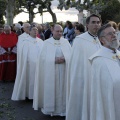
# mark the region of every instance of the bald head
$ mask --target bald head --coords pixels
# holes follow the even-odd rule
[[[58,40],[61,38],[63,30],[62,26],[58,24],[55,24],[53,28],[53,37]]]
[[[29,33],[30,24],[28,23],[24,23],[23,26],[24,33],[25,31],[28,35]]]

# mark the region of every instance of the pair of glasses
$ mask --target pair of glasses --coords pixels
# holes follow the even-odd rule
[[[116,32],[110,32],[105,35],[101,37],[110,36],[114,36],[112,35],[118,36],[118,33]]]

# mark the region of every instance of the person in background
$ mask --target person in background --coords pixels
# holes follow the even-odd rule
[[[120,21],[118,24],[118,32],[117,30],[118,35],[118,39],[120,42]]]
[[[65,39],[66,37],[66,36],[68,33],[68,24],[70,24],[70,21],[66,21],[64,30],[63,31],[63,35]]]
[[[54,25],[53,23],[50,27],[51,31],[51,33],[50,37],[54,36],[53,35],[53,33],[52,33],[54,29]]]
[[[18,36],[22,34],[21,27],[21,26],[19,23],[15,23],[14,26],[15,31]]]
[[[74,38],[72,42],[72,46],[75,38],[75,37],[85,32],[85,26],[84,28],[83,24],[80,23],[80,24],[75,25],[75,31]]]
[[[17,55],[16,57],[17,49],[17,45],[16,47],[18,39],[17,35],[13,32],[11,31],[11,27],[9,25],[5,25],[4,28],[4,32],[0,34],[0,81],[15,81],[16,73],[16,63]]]
[[[111,25],[117,32],[117,23],[113,21],[109,21],[108,23],[111,24]]]
[[[28,23],[24,23],[23,26],[24,33],[22,33],[22,34],[18,36],[18,40],[17,47],[17,53],[18,51],[18,54],[21,49],[21,44],[22,44],[25,39],[26,41],[26,37],[27,39],[30,35],[29,34],[30,30],[29,32],[30,24]],[[17,54],[17,66],[18,66],[19,58],[18,59],[19,56]],[[18,68],[18,67],[17,67],[17,68]]]
[[[45,37],[42,31],[42,27],[39,23],[37,27],[38,29],[38,33],[37,37],[41,38],[44,42],[45,38]]]
[[[49,23],[45,23],[47,24],[44,24],[44,32],[45,40],[49,38],[50,38],[51,32]]]
[[[118,34],[117,38],[119,41],[120,43],[120,21],[118,24],[118,29],[117,34]],[[120,44],[118,50],[120,51]]]
[[[21,100],[25,100],[26,98],[31,100],[32,98],[33,100],[34,87],[35,75],[36,67],[36,63],[38,54],[40,54],[43,44],[43,41],[37,37],[38,31],[37,27],[35,25],[31,25],[29,29],[30,36],[26,38],[24,38],[23,42],[20,46],[21,49],[17,52],[18,56],[18,61],[19,61],[17,65],[18,65],[16,78],[15,81],[14,87],[11,99],[15,101]]]
[[[74,38],[74,32],[75,34],[74,28],[71,22],[69,22],[68,25],[68,30],[66,36],[67,41],[68,40],[71,45]]]
[[[23,22],[21,21],[17,22],[21,25],[21,29],[22,33],[24,33],[23,26]]]

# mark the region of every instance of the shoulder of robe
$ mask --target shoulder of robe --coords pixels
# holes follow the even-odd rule
[[[98,57],[100,56],[93,58],[91,62],[90,60],[91,66],[92,64],[92,69],[98,70],[99,69],[104,70],[108,69],[107,65],[103,57]]]
[[[74,41],[80,42],[84,42],[88,41],[89,37],[88,33],[86,32],[84,33],[83,33],[75,37]]]
[[[90,63],[92,64],[92,62],[93,62],[95,58],[103,56],[100,54],[102,54],[102,50],[101,49],[96,52],[91,56],[89,58]]]

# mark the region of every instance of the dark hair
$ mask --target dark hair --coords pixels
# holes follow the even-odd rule
[[[85,32],[85,27],[83,26],[84,25],[80,23],[80,24],[75,25],[76,29],[83,33]]]
[[[92,17],[98,17],[100,21],[101,22],[102,22],[101,17],[95,14],[92,14],[86,18],[86,24],[89,24],[91,16]]]
[[[101,37],[103,33],[102,32],[107,28],[112,27],[111,24],[107,23],[109,24],[106,24],[101,27],[100,28],[97,33],[98,38],[100,38]]]
[[[68,28],[71,29],[73,28],[73,24],[70,22],[68,22]]]

